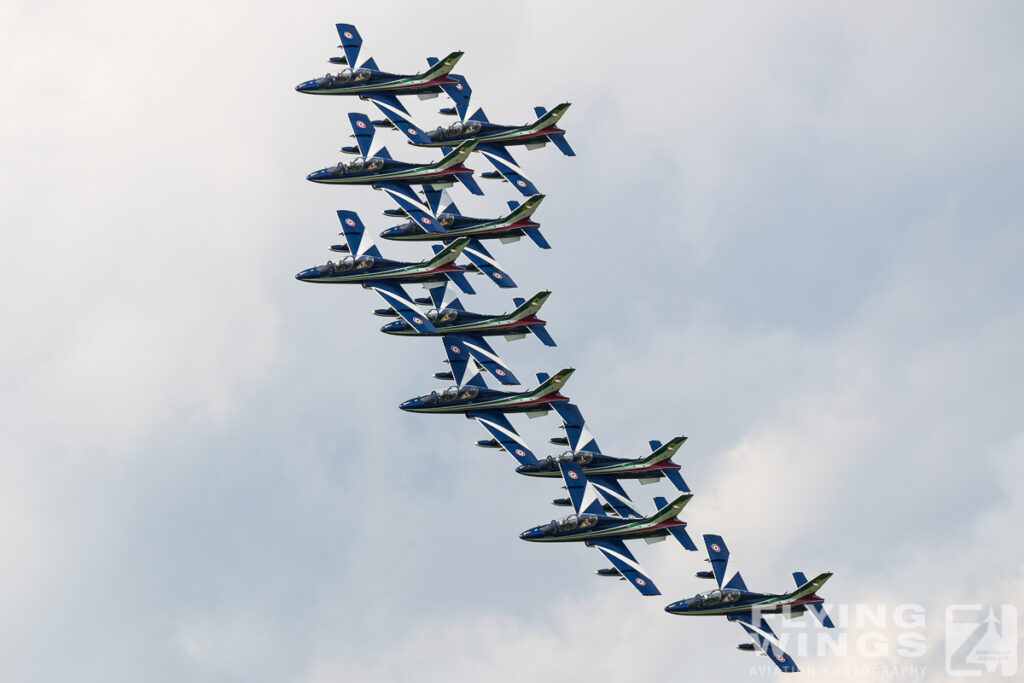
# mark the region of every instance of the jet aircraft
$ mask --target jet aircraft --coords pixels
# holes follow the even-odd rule
[[[526,530],[519,536],[524,540],[538,542],[582,542],[599,549],[615,568],[598,571],[603,575],[619,575],[628,580],[642,595],[659,595],[660,591],[641,569],[636,559],[625,545],[624,538],[642,538],[650,544],[672,535],[688,550],[697,550],[685,530],[686,524],[676,517],[692,497],[693,493],[683,493],[670,503],[660,498],[655,499],[659,510],[649,517],[629,518],[605,515],[594,486],[576,462],[559,462],[559,468],[576,512],[568,517]]]
[[[795,672],[799,670],[794,661],[777,643],[778,638],[765,619],[763,614],[783,612],[791,616],[808,611],[826,628],[833,628],[834,624],[823,608],[823,599],[816,594],[831,576],[830,572],[822,573],[809,582],[802,572],[794,572],[793,577],[797,586],[796,590],[783,594],[759,593],[748,590],[739,572],[724,582],[728,568],[729,551],[720,535],[703,535],[713,571],[697,573],[698,578],[714,578],[720,588],[669,604],[665,609],[669,613],[683,615],[724,615],[730,621],[737,621],[754,640],[754,644],[744,643],[737,648],[746,651],[761,650],[784,672]]]
[[[403,288],[401,283],[419,283],[429,288],[443,286],[450,280],[467,293],[474,293],[465,276],[465,269],[454,264],[469,239],[463,238],[450,244],[432,258],[422,262],[407,262],[384,259],[377,248],[365,234],[364,226],[355,212],[340,209],[337,213],[347,244],[331,246],[332,251],[350,254],[339,261],[306,269],[296,275],[296,279],[306,282],[359,284],[378,293],[411,328],[425,334],[436,333],[436,329]]]
[[[576,156],[565,139],[565,131],[557,127],[557,123],[569,107],[570,103],[562,103],[549,112],[542,107],[534,107],[538,118],[535,122],[518,126],[504,126],[490,123],[482,109],[478,109],[465,121],[460,120],[447,127],[439,127],[428,134],[414,125],[403,113],[387,103],[375,98],[370,98],[388,119],[390,123],[407,137],[411,145],[423,147],[439,147],[445,151],[471,140],[478,142],[475,151],[482,153],[495,168],[496,172],[481,174],[487,178],[503,178],[514,186],[524,197],[539,194],[539,190],[526,176],[507,148],[511,146],[522,145],[529,149],[541,147],[552,141],[566,156]]]
[[[517,468],[517,472],[529,476],[554,478],[560,476],[559,463],[563,461],[573,461],[581,466],[585,474],[593,480],[595,476],[617,480],[622,479],[634,479],[643,484],[655,483],[665,476],[681,492],[690,492],[689,488],[679,472],[680,466],[672,461],[672,457],[688,437],[682,436],[674,437],[666,444],[653,440],[649,442],[651,452],[648,456],[636,459],[620,458],[604,455],[593,436],[587,428],[583,417],[575,403],[559,403],[555,408],[562,419],[566,437],[550,440],[557,445],[568,445],[570,450],[558,456],[550,456],[534,465],[523,465]]]
[[[403,224],[385,230],[379,235],[384,239],[406,242],[435,241],[446,241],[463,235],[480,240],[500,240],[503,244],[516,241],[527,236],[543,249],[550,249],[550,245],[540,232],[538,223],[532,220],[532,216],[546,196],[542,195],[531,196],[521,204],[514,201],[508,201],[510,213],[498,218],[475,218],[462,215],[452,201],[437,215],[437,204],[426,210],[428,206],[418,202],[411,202],[407,196],[393,196],[410,220]]]
[[[557,345],[546,329],[546,322],[536,316],[550,295],[551,291],[542,291],[527,300],[518,297],[513,299],[516,308],[512,312],[498,315],[467,312],[457,297],[444,306],[437,294],[443,292],[445,288],[434,288],[430,293],[436,307],[427,311],[426,315],[435,328],[433,332],[421,332],[401,319],[387,324],[380,329],[383,333],[400,336],[434,336],[442,334],[471,334],[481,336],[503,336],[510,341],[522,338],[527,334],[533,334],[548,347]],[[376,311],[380,315],[397,314],[389,310]]]
[[[321,95],[354,95],[363,98],[371,95],[404,112],[404,107],[397,98],[398,95],[416,95],[422,98],[436,97],[442,92],[451,97],[457,107],[467,108],[470,92],[464,78],[450,73],[463,54],[457,51],[440,60],[428,58],[428,71],[416,74],[398,74],[381,71],[373,58],[367,59],[359,68],[355,68],[363,40],[354,25],[341,23],[336,25],[344,56],[331,57],[328,62],[347,67],[341,71],[300,83],[295,89],[301,93]]]
[[[359,148],[343,148],[344,153],[352,153],[356,149],[363,155],[348,164],[341,163],[307,174],[307,180],[318,183],[348,185],[371,185],[378,189],[390,186],[406,186],[410,184],[429,185],[440,188],[451,186],[457,180],[463,183],[473,194],[482,195],[482,190],[473,178],[473,171],[462,164],[476,146],[472,140],[448,152],[440,161],[426,164],[409,163],[394,160],[386,148],[382,147],[373,156],[368,156],[373,137],[373,128],[368,118],[364,114],[350,113],[349,117]]]
[[[475,375],[471,382],[458,386],[451,387],[443,392],[434,391],[428,394],[405,401],[399,407],[407,412],[462,414],[474,417],[473,413],[492,413],[501,414],[522,412],[535,416],[546,414],[555,403],[569,400],[558,392],[574,372],[573,368],[566,368],[550,377],[543,373],[538,373],[539,387],[523,392],[509,392],[487,388],[480,375]]]

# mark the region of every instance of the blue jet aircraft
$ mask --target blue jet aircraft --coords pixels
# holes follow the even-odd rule
[[[443,296],[444,288],[439,287],[429,291],[436,307],[427,310],[426,315],[437,331],[421,332],[403,320],[391,322],[381,328],[384,333],[399,336],[436,336],[444,334],[462,334],[480,336],[501,336],[510,341],[522,338],[531,333],[547,346],[557,345],[546,329],[546,322],[536,316],[551,293],[547,291],[540,292],[529,299],[514,298],[513,302],[516,307],[512,312],[496,315],[467,312],[457,297],[444,306],[438,292]],[[375,314],[383,316],[398,315],[395,311],[388,309],[378,309]]]
[[[498,218],[475,218],[462,215],[452,201],[438,214],[438,206],[410,200],[408,196],[391,194],[410,221],[381,232],[380,236],[385,239],[404,242],[445,241],[463,236],[471,237],[480,240],[499,240],[503,243],[515,242],[526,236],[543,249],[549,249],[550,245],[540,232],[538,223],[531,219],[544,198],[544,194],[531,196],[521,204],[514,201],[508,201],[510,213]],[[428,193],[428,200],[433,193]]]
[[[670,503],[660,498],[654,499],[659,508],[652,516],[628,518],[606,515],[595,488],[578,464],[571,462],[560,462],[559,466],[576,514],[525,530],[520,536],[524,540],[536,542],[583,542],[589,546],[598,548],[615,568],[598,571],[602,575],[618,575],[627,580],[644,596],[659,595],[660,591],[640,567],[636,560],[623,541],[630,538],[643,538],[649,542],[657,542],[671,535],[689,550],[697,550],[685,530],[686,524],[676,517],[692,497],[693,493],[683,493]]]
[[[542,107],[534,107],[538,118],[535,122],[518,126],[499,125],[490,123],[482,109],[478,109],[465,121],[458,121],[447,127],[440,127],[429,133],[422,131],[397,109],[385,102],[375,98],[369,98],[375,103],[391,124],[407,137],[412,145],[423,147],[436,147],[447,150],[469,141],[478,141],[475,151],[482,153],[495,168],[496,172],[481,174],[487,178],[503,178],[514,186],[524,196],[539,194],[539,190],[526,176],[507,148],[511,146],[521,145],[529,149],[541,148],[551,141],[566,156],[576,156],[565,139],[565,131],[557,127],[557,123],[571,104],[562,103],[549,112]]]
[[[458,107],[464,108],[468,106],[470,92],[464,78],[450,73],[463,54],[457,51],[440,60],[428,58],[428,70],[421,74],[406,75],[381,71],[372,57],[366,60],[358,69],[354,69],[362,44],[361,36],[353,25],[340,23],[336,26],[345,56],[331,57],[328,61],[333,64],[347,66],[342,71],[306,81],[295,87],[298,92],[320,95],[354,95],[365,99],[371,95],[401,111],[406,110],[396,97],[399,95],[416,95],[422,98],[435,97],[442,92],[451,97]]]
[[[454,264],[469,239],[464,238],[449,245],[431,259],[421,262],[407,262],[384,259],[377,248],[365,234],[364,226],[355,211],[337,210],[347,244],[331,246],[331,251],[350,254],[337,261],[306,269],[296,275],[296,279],[306,282],[359,284],[378,293],[409,326],[424,334],[437,333],[436,329],[403,288],[401,283],[419,283],[429,288],[443,286],[452,281],[464,291],[471,294],[473,290],[466,279],[464,269]]]
[[[424,194],[427,198],[427,202],[422,201],[417,193],[409,186],[390,185],[383,188],[396,202],[400,208],[394,212],[407,216],[413,221],[397,227],[403,229],[420,225],[427,229],[439,230],[441,234],[433,233],[433,241],[447,244],[462,234],[449,235],[440,227],[442,219],[437,216],[439,203],[444,192],[429,186],[424,186]],[[516,284],[508,273],[504,271],[500,265],[483,244],[481,239],[471,234],[467,234],[471,239],[464,252],[472,264],[472,268],[486,275],[498,286],[504,288],[515,288]],[[448,213],[444,214],[446,222],[452,222],[452,212],[459,211],[449,199]],[[386,238],[392,233],[386,230],[380,234]],[[392,211],[385,211],[385,215],[392,215]]]
[[[809,611],[825,628],[833,628],[834,624],[823,608],[823,599],[816,594],[831,576],[830,572],[822,573],[809,582],[802,572],[794,572],[793,577],[797,587],[794,591],[783,594],[758,593],[748,590],[738,571],[726,582],[729,557],[729,551],[720,535],[703,535],[712,568],[711,572],[702,571],[697,574],[698,578],[714,578],[720,588],[669,605],[664,609],[669,613],[683,615],[723,615],[730,621],[737,621],[753,640],[755,644],[743,643],[737,649],[748,651],[761,650],[784,672],[799,671],[794,660],[777,644],[778,638],[765,619],[763,614],[782,613],[792,617]]]
[[[405,401],[398,407],[408,412],[444,414],[465,414],[472,418],[475,413],[493,413],[501,415],[508,413],[525,413],[536,416],[542,415],[551,410],[553,404],[569,400],[558,392],[574,372],[573,368],[565,368],[549,378],[545,373],[538,373],[539,386],[533,390],[522,392],[510,392],[491,389],[485,385],[480,375],[474,375],[472,380],[460,386],[451,387],[443,392],[434,391],[428,394]]]
[[[439,188],[450,187],[456,180],[464,184],[473,194],[482,195],[482,191],[473,177],[473,171],[462,164],[476,146],[472,140],[449,152],[439,161],[427,164],[421,164],[402,162],[392,159],[386,148],[382,147],[372,156],[368,156],[373,137],[373,127],[364,114],[350,113],[349,118],[353,128],[361,156],[348,164],[340,163],[308,174],[307,180],[319,183],[345,185],[371,185],[376,188],[401,187],[412,184],[433,186]],[[355,147],[341,149],[349,154]]]

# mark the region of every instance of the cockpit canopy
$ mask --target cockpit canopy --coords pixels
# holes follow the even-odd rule
[[[717,589],[697,595],[685,602],[688,607],[709,607],[721,604],[727,604],[737,601],[740,597],[740,592],[735,589]]]
[[[443,213],[438,217],[438,220],[443,227],[448,227],[452,225],[455,221],[455,217],[453,214]]]
[[[572,531],[579,529],[585,529],[596,525],[598,520],[596,515],[587,513],[580,515],[574,514],[566,517],[560,520],[553,520],[549,523],[541,527],[542,531],[547,534]]]
[[[478,388],[474,386],[468,386],[462,387],[452,386],[442,392],[435,391],[421,397],[424,403],[431,404],[451,402],[457,400],[462,400],[475,398],[479,392]]]
[[[343,175],[347,173],[358,173],[366,171],[373,171],[382,168],[384,164],[384,160],[377,157],[366,159],[359,157],[352,161],[347,165],[341,162],[331,169],[334,174]]]
[[[473,135],[479,132],[482,126],[479,121],[472,120],[467,122],[457,121],[446,127],[439,127],[429,135],[432,139],[453,138],[465,135]]]
[[[566,451],[557,456],[549,456],[543,461],[543,465],[548,468],[557,469],[559,464],[563,462],[570,463],[570,462],[585,466],[592,462],[594,454],[590,452],[582,451],[575,453],[571,451]]]
[[[343,273],[355,269],[369,269],[373,267],[375,263],[374,257],[367,255],[356,257],[349,255],[334,262],[328,261],[325,265],[318,267],[319,274],[324,275],[329,275],[337,273]]]
[[[435,309],[432,309],[427,312],[427,316],[430,321],[435,323],[438,322],[449,322],[455,320],[458,316],[458,312],[450,308],[446,308],[439,311]]]

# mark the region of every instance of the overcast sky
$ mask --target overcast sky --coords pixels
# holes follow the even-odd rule
[[[493,250],[521,287],[512,294],[476,278],[471,310],[508,311],[512,296],[554,290],[544,312],[557,349],[530,339],[494,345],[523,379],[571,365],[579,369],[566,387],[607,454],[639,458],[649,439],[690,438],[676,458],[696,495],[684,514],[693,535],[722,533],[753,590],[788,591],[793,571],[837,573],[822,593],[836,606],[920,604],[926,612],[924,656],[797,656],[804,670],[831,664],[925,666],[923,680],[943,680],[943,611],[953,603],[1024,604],[1022,383],[1024,155],[1024,11],[1016,3],[547,3],[331,3],[42,3],[17,1],[0,6],[0,266],[3,321],[0,409],[0,679],[11,681],[640,681],[744,679],[767,661],[733,648],[746,637],[735,623],[666,615],[664,605],[709,587],[692,574],[707,566],[674,543],[631,546],[664,594],[651,599],[591,572],[606,563],[594,549],[523,543],[518,532],[564,511],[550,506],[558,485],[519,477],[507,454],[472,447],[485,431],[461,417],[403,414],[399,402],[439,386],[440,343],[380,335],[379,298],[359,288],[298,283],[292,275],[325,259],[339,229],[334,210],[357,209],[373,234],[392,224],[382,192],[309,184],[304,175],[341,159],[349,111],[377,112],[355,99],[300,96],[293,86],[327,70],[339,20],[356,24],[381,69],[422,71],[425,57],[465,50],[458,68],[493,122],[531,121],[534,105],[574,104],[562,121],[577,157],[548,148],[515,155],[547,198],[536,215],[554,249],[542,252],[527,240]],[[451,191],[464,213],[495,216],[516,193],[506,184],[481,179],[486,197]],[[515,422],[541,456],[560,422],[553,416]],[[377,137],[399,159],[432,159],[389,130]],[[444,99],[408,104],[421,128],[451,122],[435,114]],[[671,486],[627,486],[644,510]],[[418,260],[426,248],[386,243],[385,255]],[[856,667],[842,680],[876,680],[878,675]]]

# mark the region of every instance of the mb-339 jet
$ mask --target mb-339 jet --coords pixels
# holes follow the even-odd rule
[[[576,513],[565,518],[534,527],[523,532],[520,539],[536,542],[583,542],[587,545],[598,548],[612,564],[614,569],[601,570],[598,574],[624,577],[643,595],[659,595],[660,591],[641,569],[636,559],[625,545],[624,539],[642,538],[649,543],[660,541],[671,535],[688,550],[697,550],[685,530],[686,524],[676,517],[692,497],[693,493],[683,493],[671,502],[656,497],[655,502],[660,508],[652,516],[631,518],[606,515],[595,488],[577,463],[563,461],[558,464]]]
[[[443,286],[450,280],[467,293],[474,293],[465,276],[465,269],[454,264],[469,239],[463,238],[450,244],[430,259],[420,262],[395,261],[383,258],[377,248],[365,234],[364,226],[355,212],[340,209],[337,213],[347,244],[331,246],[332,251],[349,254],[340,260],[300,271],[295,277],[302,282],[359,284],[378,293],[411,328],[425,334],[438,332],[403,288],[402,283],[419,283],[428,288]]]
[[[390,124],[404,134],[412,145],[422,147],[436,147],[446,151],[468,141],[477,141],[476,151],[484,155],[497,171],[482,175],[488,178],[506,179],[522,194],[527,196],[539,194],[539,190],[526,176],[507,148],[519,145],[532,149],[542,147],[551,142],[568,157],[576,155],[565,139],[565,131],[557,127],[558,122],[570,106],[569,102],[560,104],[550,111],[538,106],[534,109],[538,119],[532,123],[515,126],[494,124],[489,121],[482,109],[478,109],[465,121],[457,121],[447,127],[440,127],[428,133],[415,126],[403,113],[377,98],[370,98],[388,119]]]
[[[340,23],[336,25],[344,56],[331,57],[328,61],[333,64],[347,67],[334,74],[328,73],[323,76],[300,83],[295,89],[302,93],[320,95],[354,95],[363,98],[372,95],[400,110],[405,110],[398,100],[396,95],[416,95],[423,99],[436,97],[442,92],[450,96],[459,108],[468,106],[469,94],[468,86],[462,77],[450,73],[464,53],[456,51],[439,60],[428,57],[428,71],[415,74],[396,74],[380,70],[372,57],[359,66],[355,67],[363,41],[354,25]]]
[[[438,302],[436,307],[427,311],[426,316],[436,329],[426,332],[421,332],[405,320],[398,320],[384,325],[381,329],[383,333],[399,336],[435,336],[449,334],[462,334],[483,336],[503,336],[510,341],[522,338],[531,333],[547,346],[557,346],[546,329],[546,322],[536,316],[552,292],[542,291],[528,299],[514,298],[515,309],[511,313],[497,314],[483,314],[466,311],[457,297],[445,305]],[[431,289],[431,297],[436,298],[436,292],[444,292],[442,288]],[[392,311],[379,311],[379,315],[391,315]]]
[[[457,180],[461,182],[474,194],[483,195],[482,191],[472,176],[473,171],[462,164],[476,146],[474,142],[468,142],[449,152],[439,161],[427,164],[418,164],[393,160],[385,147],[380,148],[374,155],[368,156],[373,137],[373,129],[366,115],[350,112],[349,117],[358,146],[341,148],[344,153],[362,154],[349,164],[341,163],[310,173],[306,178],[312,182],[347,185],[371,185],[377,188],[385,188],[392,185],[404,188],[411,184],[428,185],[439,188],[449,187]]]
[[[795,672],[799,670],[791,656],[778,645],[778,638],[765,619],[764,614],[781,613],[791,617],[808,611],[826,628],[833,628],[834,624],[823,608],[823,599],[816,594],[831,576],[830,572],[823,573],[809,581],[802,572],[792,573],[797,589],[783,594],[760,593],[749,591],[738,571],[726,582],[729,558],[729,551],[720,535],[703,535],[712,568],[712,572],[702,571],[697,574],[698,578],[714,578],[720,588],[669,604],[665,609],[669,613],[683,615],[720,615],[740,624],[755,642],[739,644],[738,649],[748,651],[761,650],[784,672]]]

